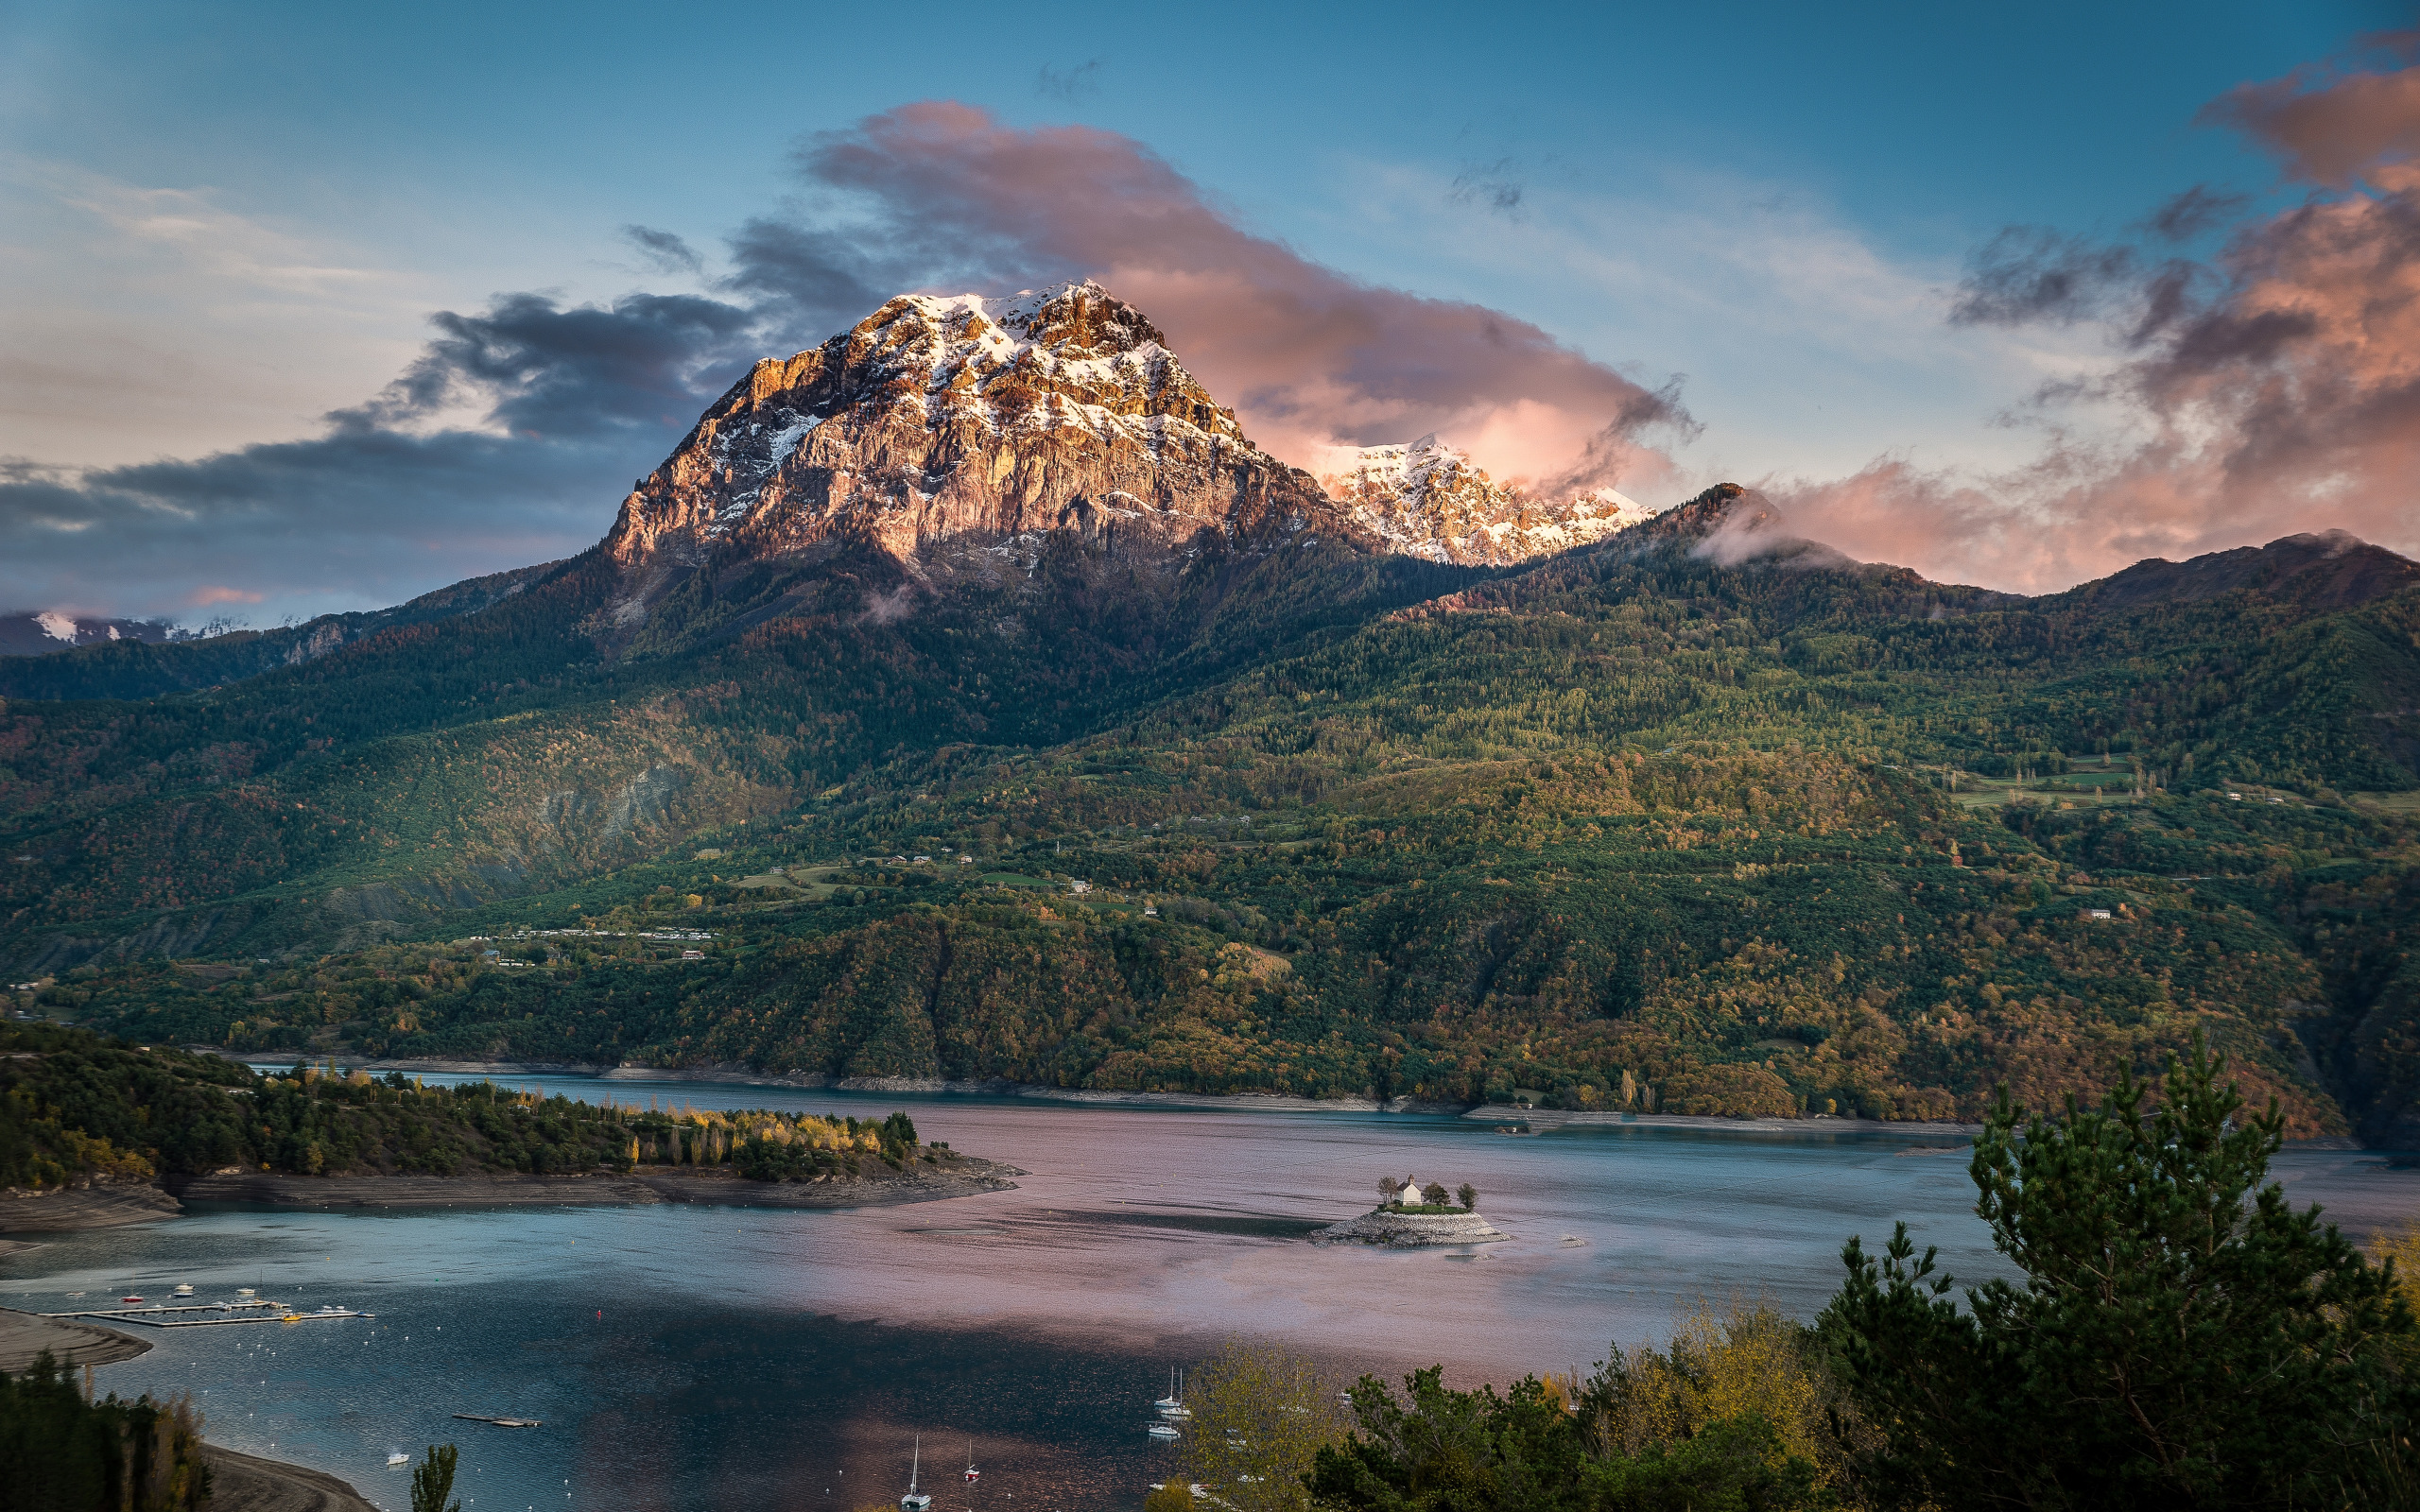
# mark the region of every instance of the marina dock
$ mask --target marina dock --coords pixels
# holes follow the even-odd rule
[[[305,1313],[266,1298],[221,1303],[148,1304],[137,1307],[94,1309],[39,1314],[53,1319],[90,1319],[111,1323],[132,1322],[159,1328],[180,1328],[328,1320],[375,1316],[369,1313],[332,1307]]]

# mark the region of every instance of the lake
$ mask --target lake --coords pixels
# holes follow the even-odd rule
[[[1962,1142],[1918,1134],[1782,1134],[1625,1125],[1511,1138],[1444,1116],[1082,1106],[1032,1100],[858,1094],[727,1085],[514,1076],[510,1084],[614,1100],[880,1114],[906,1107],[925,1137],[1026,1169],[1019,1190],[909,1206],[830,1212],[676,1207],[317,1215],[217,1207],[159,1226],[51,1236],[0,1263],[9,1305],[46,1312],[192,1282],[206,1298],[250,1284],[282,1301],[371,1309],[376,1319],[143,1332],[154,1351],[98,1373],[105,1390],[194,1393],[214,1441],[338,1473],[384,1507],[408,1504],[407,1472],[382,1469],[388,1452],[458,1442],[465,1509],[756,1507],[846,1512],[902,1493],[918,1434],[937,1512],[1132,1508],[1178,1453],[1143,1435],[1168,1375],[1238,1334],[1283,1341],[1348,1378],[1443,1363],[1460,1384],[1592,1366],[1611,1342],[1661,1341],[1678,1308],[1702,1296],[1760,1295],[1810,1317],[1839,1286],[1841,1244],[1854,1232],[1877,1245],[1903,1219],[1962,1281],[2004,1272],[1975,1216]],[[1514,1239],[1465,1252],[1313,1247],[1307,1229],[1369,1209],[1388,1174],[1478,1187],[1481,1211]],[[2290,1151],[2273,1174],[2360,1238],[2420,1212],[2420,1176],[2361,1152]],[[454,1412],[542,1418],[533,1431],[454,1420]],[[985,1474],[975,1487],[960,1479],[970,1438]]]

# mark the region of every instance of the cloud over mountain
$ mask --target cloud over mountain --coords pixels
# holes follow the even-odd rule
[[[633,294],[610,304],[568,306],[543,293],[504,293],[478,313],[439,312],[423,353],[378,396],[327,415],[320,438],[74,474],[23,463],[0,483],[0,600],[119,612],[173,612],[228,599],[228,585],[302,610],[383,604],[451,579],[579,549],[597,537],[631,477],[653,464],[752,359],[810,346],[903,290],[1007,289],[1091,275],[1147,312],[1260,444],[1287,460],[1316,466],[1333,450],[1444,431],[1496,474],[1597,485],[1664,465],[1646,442],[1691,424],[1675,398],[1564,346],[1539,327],[1473,302],[1431,300],[1357,281],[1251,232],[1170,164],[1136,140],[1084,126],[1015,128],[967,105],[927,101],[804,140],[794,156],[799,201],[735,231],[716,269],[678,235],[636,225],[621,233],[650,267],[670,276],[704,270],[702,294]]]
[[[2342,528],[2409,553],[2420,543],[2420,66],[2313,70],[2229,91],[2202,114],[2252,134],[2307,191],[2301,202],[2273,214],[2244,216],[2240,200],[2196,187],[2152,216],[2146,229],[2164,239],[2225,215],[2234,222],[2218,252],[2196,261],[2029,228],[2006,232],[1979,253],[1956,307],[1958,318],[1981,322],[2100,321],[2117,363],[2105,375],[2044,390],[2034,413],[2053,422],[2038,458],[2020,472],[1986,479],[1927,472],[1887,457],[1851,478],[1777,488],[1795,520],[1841,549],[2000,587],[2043,591],[2105,574],[2147,556],[2180,558],[2310,529]],[[2096,439],[2054,423],[2068,403],[2090,403],[2120,416],[2123,428]]]

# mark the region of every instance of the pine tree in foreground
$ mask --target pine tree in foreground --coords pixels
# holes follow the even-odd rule
[[[1972,1171],[1996,1246],[2024,1272],[2020,1284],[1995,1278],[1955,1302],[1929,1248],[1918,1259],[1903,1224],[1878,1259],[1853,1238],[1842,1252],[1849,1279],[1821,1322],[1846,1389],[1881,1442],[1859,1468],[1876,1503],[1945,1508],[2322,1507],[2412,1505],[2407,1466],[2416,1392],[2400,1368],[2415,1331],[2391,1265],[2374,1266],[2313,1208],[2296,1213],[2266,1171],[2282,1140],[2277,1107],[2242,1120],[2243,1101],[2198,1035],[2188,1059],[2169,1066],[2159,1105],[2145,1112],[2146,1088],[2126,1077],[2101,1108],[2031,1119],[2003,1091],[1976,1144]]]

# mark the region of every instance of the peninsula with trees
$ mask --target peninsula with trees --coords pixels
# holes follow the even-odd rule
[[[182,1198],[312,1207],[390,1207],[694,1202],[741,1206],[837,1207],[931,1199],[1011,1187],[1015,1170],[924,1141],[904,1110],[881,1118],[578,1101],[486,1082],[435,1088],[400,1074],[329,1074],[305,1063],[268,1076],[218,1057],[112,1040],[81,1029],[39,1024],[0,1027],[0,1230],[80,1228],[173,1215]]]

